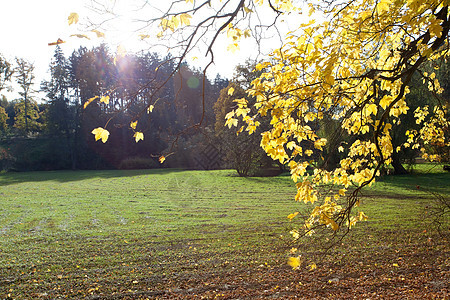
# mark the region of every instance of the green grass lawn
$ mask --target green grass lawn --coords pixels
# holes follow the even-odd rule
[[[233,171],[187,171],[162,169],[138,171],[102,171],[9,173],[0,175],[0,299],[53,299],[58,298],[87,299],[222,298],[264,297],[271,295],[307,297],[308,293],[338,295],[346,291],[341,289],[320,289],[323,284],[327,285],[330,270],[338,274],[342,264],[360,264],[352,253],[374,253],[380,247],[386,266],[393,267],[390,258],[400,246],[407,248],[414,245],[418,252],[433,250],[436,267],[444,268],[440,277],[449,278],[448,247],[443,239],[439,240],[424,215],[433,197],[429,190],[450,196],[450,174],[441,172],[395,177],[386,177],[366,191],[361,207],[369,216],[369,222],[357,225],[351,236],[314,271],[308,271],[305,267],[298,271],[292,271],[286,264],[288,252],[293,245],[288,232],[292,225],[285,216],[297,210],[299,204],[294,202],[295,188],[288,175],[269,178],[237,178]],[[427,265],[428,261],[411,260],[411,265]],[[436,288],[433,293],[442,296],[444,292]],[[401,233],[401,240],[392,232]]]

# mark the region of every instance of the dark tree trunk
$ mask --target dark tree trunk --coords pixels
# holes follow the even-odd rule
[[[403,175],[408,174],[407,170],[404,168],[401,162],[399,154],[398,154],[395,150],[392,155],[392,165],[394,169],[394,174],[397,175]]]

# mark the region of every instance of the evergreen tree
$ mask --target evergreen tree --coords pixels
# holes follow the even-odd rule
[[[21,89],[22,90],[18,92],[21,97],[15,105],[15,110],[16,114],[14,127],[18,128],[22,134],[27,134],[34,131],[39,131],[40,125],[37,121],[39,118],[39,110],[37,104],[33,98],[35,93],[33,86],[35,77],[34,74],[34,65],[31,63],[23,59],[16,58],[15,77]]]
[[[12,68],[10,63],[3,57],[0,54],[0,91],[1,91],[5,88],[6,84],[6,82],[10,81],[13,73],[13,68]]]

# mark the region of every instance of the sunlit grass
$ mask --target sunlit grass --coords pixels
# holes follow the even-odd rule
[[[0,296],[11,294],[18,298],[33,298],[46,293],[50,297],[65,295],[76,298],[86,294],[104,293],[108,294],[133,288],[138,281],[157,280],[152,289],[165,288],[161,278],[173,273],[188,276],[194,272],[224,272],[228,270],[257,268],[261,265],[285,265],[286,254],[292,245],[288,230],[292,225],[286,217],[301,205],[294,202],[295,188],[288,175],[269,178],[239,178],[230,170],[210,171],[142,170],[138,171],[109,171],[10,173],[0,175],[0,271],[6,283],[0,287]],[[424,175],[385,177],[366,192],[360,208],[369,215],[369,221],[356,225],[353,237],[371,248],[385,230],[412,230],[422,232],[421,216],[433,198],[427,189],[450,195],[448,173],[437,172]],[[111,285],[119,281],[122,285]]]

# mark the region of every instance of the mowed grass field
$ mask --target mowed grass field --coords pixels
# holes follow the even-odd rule
[[[370,299],[386,298],[413,299],[449,297],[450,262],[447,236],[449,220],[444,218],[440,236],[428,219],[434,196],[430,191],[450,197],[450,173],[438,172],[385,178],[366,191],[360,208],[369,216],[369,221],[357,225],[349,236],[326,257],[321,257],[316,270],[309,270],[306,264],[294,271],[286,263],[290,248],[303,246],[293,243],[288,231],[293,225],[286,216],[304,206],[294,201],[295,187],[289,176],[258,178],[240,178],[232,171],[188,171],[162,169],[158,170],[6,173],[0,176],[0,299],[217,299],[286,298],[313,299],[363,297]],[[305,249],[313,253],[315,248],[305,244]]]

